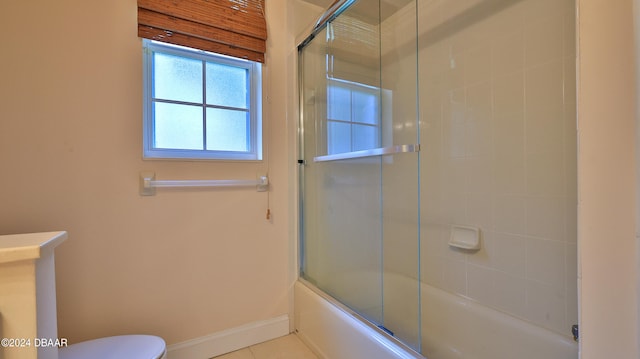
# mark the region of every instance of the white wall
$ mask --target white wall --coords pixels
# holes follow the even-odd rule
[[[291,258],[289,186],[291,181],[288,164],[291,143],[285,133],[287,126],[287,102],[294,92],[280,79],[287,75],[287,51],[291,51],[287,29],[287,1],[279,0],[266,1],[269,32],[267,61],[264,70],[264,107],[266,160],[259,163],[142,161],[141,42],[137,36],[135,0],[102,1],[64,0],[55,2],[8,0],[0,2],[1,55],[0,75],[0,234],[67,229],[70,238],[56,251],[59,334],[72,342],[101,336],[139,332],[160,335],[170,344],[289,313],[290,307]],[[262,194],[250,189],[194,190],[159,190],[155,197],[141,197],[138,193],[138,173],[143,170],[155,171],[159,179],[254,179],[258,172],[270,171],[271,192]],[[264,217],[269,205],[272,213],[271,221]]]
[[[581,359],[610,358],[638,358],[638,264],[635,220],[637,211],[635,201],[637,184],[635,150],[637,93],[635,79],[638,64],[635,54],[633,1],[580,0],[578,29],[579,53],[578,75],[579,181],[579,235]]]

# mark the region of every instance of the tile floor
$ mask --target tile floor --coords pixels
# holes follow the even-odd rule
[[[286,336],[252,346],[230,353],[220,356],[215,357],[215,359],[319,359],[294,333]]]

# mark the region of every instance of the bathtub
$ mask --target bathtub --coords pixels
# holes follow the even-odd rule
[[[422,283],[421,287],[422,313],[422,352],[429,359],[578,359],[578,345],[572,339],[479,304],[471,300]],[[300,280],[295,284],[294,295],[295,326],[299,336],[323,359],[361,359],[423,358],[414,351],[358,319],[357,315],[333,300],[304,280]],[[394,293],[395,298],[402,298],[404,293],[410,293],[415,286],[415,282],[406,277],[393,274],[385,274],[385,292]]]

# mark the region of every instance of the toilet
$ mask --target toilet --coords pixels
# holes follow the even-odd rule
[[[163,339],[159,337],[150,335],[121,335],[86,341],[60,348],[58,354],[58,359],[128,359],[166,359],[166,345]]]

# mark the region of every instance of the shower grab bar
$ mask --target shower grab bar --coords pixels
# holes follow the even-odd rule
[[[379,148],[357,151],[314,157],[314,162],[324,162],[351,159],[370,157],[404,153],[420,152],[420,144],[407,144],[405,145],[401,145]]]
[[[312,29],[310,34],[298,45],[298,49],[304,48],[328,23],[334,19],[347,9],[350,6],[358,0],[335,0],[329,7],[319,18],[316,22]]]
[[[258,192],[263,192],[268,190],[269,182],[268,177],[265,175],[258,176],[257,180],[155,180],[155,172],[140,172],[140,195],[145,196],[155,195],[155,188],[173,188],[196,187],[200,188],[217,187],[246,187],[255,186]]]

